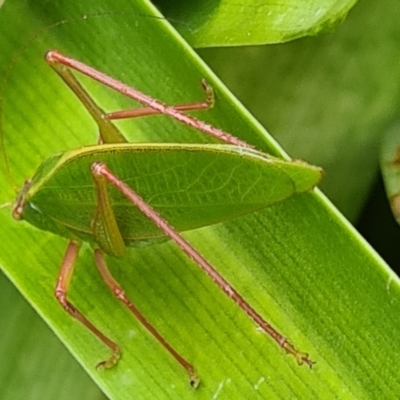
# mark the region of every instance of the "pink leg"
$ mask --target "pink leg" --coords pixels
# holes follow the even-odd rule
[[[151,108],[141,108],[137,109],[130,109],[112,112],[106,114],[107,118],[111,120],[125,119],[156,115],[163,115],[160,111],[155,110]],[[205,103],[194,103],[192,104],[170,106],[179,111],[194,111],[205,110],[210,107]]]
[[[188,372],[190,380],[190,385],[195,388],[199,385],[199,380],[192,364],[191,364],[186,360],[170,345],[150,323],[129,299],[120,285],[112,276],[105,262],[103,253],[100,249],[96,249],[94,253],[96,264],[105,282],[109,287],[117,299],[124,303],[140,322],[164,347],[177,361]]]
[[[120,351],[119,346],[107,337],[100,331],[77,309],[67,300],[67,293],[80,248],[80,244],[72,240],[69,243],[61,268],[55,292],[55,296],[61,305],[70,315],[78,320],[106,345],[111,349],[113,353],[111,357],[107,360],[99,363],[96,367],[103,367],[108,368],[114,366],[117,362],[120,356]]]
[[[277,331],[254,310],[244,299],[197,251],[171,226],[150,206],[139,196],[116,176],[102,163],[94,163],[92,166],[92,174],[95,176],[102,176],[112,185],[116,187],[123,194],[134,204],[169,237],[194,261],[198,264],[225,293],[245,311],[247,315],[284,349],[287,353],[292,354],[300,365],[305,363],[312,367],[313,363],[309,358],[308,354],[299,351],[282,335]]]
[[[212,87],[207,84],[204,79],[201,83],[206,95],[205,101],[196,103],[177,105],[172,106],[175,110],[180,111],[193,111],[208,110],[214,106],[214,95]],[[161,112],[152,108],[141,108],[135,109],[124,110],[113,112],[106,114],[109,120],[113,120],[120,119],[133,118],[154,115],[158,115],[163,114]]]
[[[162,114],[168,115],[173,118],[185,124],[212,136],[227,143],[244,147],[252,148],[253,146],[223,131],[195,118],[181,112],[174,107],[168,106],[157,100],[128,86],[117,80],[88,66],[87,65],[69,57],[63,55],[56,51],[49,51],[46,55],[46,61],[50,64],[55,64],[59,63],[67,67],[74,69],[111,88],[141,103],[145,106],[153,109]]]

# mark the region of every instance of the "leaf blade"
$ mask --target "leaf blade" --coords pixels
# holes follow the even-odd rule
[[[210,1],[202,1],[194,3],[182,2],[179,4],[161,1],[161,9],[187,41],[195,47],[235,46],[242,45],[253,45],[279,43],[310,35],[315,35],[323,31],[330,31],[343,20],[356,1],[351,0],[299,1],[295,2],[287,1],[273,3],[263,0],[254,0],[243,2],[233,2],[229,0],[222,0],[217,3]]]
[[[159,245],[156,253],[149,248],[135,251],[123,262],[109,260],[117,279],[125,283],[132,298],[168,338],[196,363],[204,383],[195,396],[208,399],[217,393],[222,398],[248,397],[261,398],[336,398],[339,392],[346,398],[375,398],[383,393],[388,398],[396,396],[399,384],[392,379],[398,369],[399,357],[393,353],[393,346],[399,340],[398,327],[393,322],[398,314],[398,281],[360,238],[320,195],[302,194],[274,207],[234,221],[187,234],[187,238],[280,330],[289,335],[299,348],[309,352],[318,363],[313,372],[295,365],[270,341],[258,332],[246,316],[170,244]],[[14,223],[4,208],[1,212],[3,228],[1,262],[9,276],[30,299],[110,398],[128,398],[134,393],[137,398],[190,398],[194,395],[187,386],[183,373],[135,323],[127,312],[104,289],[94,269],[90,249],[84,249],[70,297],[97,323],[120,342],[125,350],[124,357],[116,369],[103,374],[93,369],[105,349],[68,318],[52,298],[52,288],[65,245],[61,239]],[[77,120],[75,129],[88,135],[73,138],[70,129],[75,127],[61,110],[77,111],[75,102],[63,91],[52,93],[58,84],[43,70],[42,81],[51,86],[45,97],[54,101],[45,102],[46,116],[38,127],[43,129],[43,139],[37,143],[16,143],[13,154],[23,153],[12,164],[20,168],[16,176],[20,178],[28,176],[43,157],[54,152],[56,148],[75,146],[83,140],[90,143],[96,135],[91,124]],[[189,98],[201,96],[191,85],[209,72],[198,64],[192,52],[184,48],[185,55],[195,62],[189,66],[178,58],[170,58],[166,67],[156,81],[148,82],[150,67],[163,65],[153,57],[163,49],[156,49],[141,61],[146,64],[124,80],[134,83],[137,75],[141,88],[172,103],[182,99],[183,93]],[[237,130],[260,148],[279,154],[272,141],[264,142],[264,134],[243,109],[233,120],[237,105],[211,75],[210,80],[217,89],[217,109],[203,117],[233,132]],[[184,129],[178,131],[169,121],[142,122],[135,124],[135,132],[151,141],[160,133],[170,133],[175,140],[197,141]],[[89,55],[77,44],[80,56],[90,63],[90,56],[99,62],[106,42],[102,42],[100,48]],[[32,100],[28,89],[25,98],[20,90],[19,109],[28,118],[25,100]],[[11,118],[8,133],[15,137],[23,127]],[[20,242],[29,250],[29,275],[22,270],[28,256],[20,251]],[[122,57],[119,49],[114,53],[110,52],[114,62]],[[100,100],[107,101],[107,96],[92,88]],[[95,43],[90,29],[85,26],[89,41]],[[85,281],[85,291],[75,285]],[[29,146],[37,149],[38,154],[30,152]],[[104,22],[95,32],[104,31]],[[175,54],[167,45],[166,53]],[[175,77],[173,85],[166,77]],[[68,37],[63,30],[60,40]],[[122,66],[129,70],[125,58]],[[377,369],[375,365],[385,365],[384,369]],[[36,68],[25,73],[29,77]],[[148,29],[143,36],[148,40]],[[54,138],[55,130],[61,135]]]

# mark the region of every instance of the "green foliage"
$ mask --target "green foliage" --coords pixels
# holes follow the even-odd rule
[[[177,29],[188,42],[195,47],[227,46],[248,45],[271,43],[278,43],[309,35],[315,35],[320,32],[333,29],[346,15],[356,2],[356,0],[303,0],[274,2],[263,0],[234,1],[230,0],[202,0],[194,2],[183,1],[173,2],[160,0],[156,2],[164,14],[173,22]]]
[[[399,224],[400,220],[400,178],[399,157],[400,153],[399,148],[400,144],[399,129],[399,124],[397,123],[389,129],[386,134],[382,145],[381,156],[381,166],[385,183],[387,195],[390,202],[393,215]]]
[[[111,399],[241,398],[362,399],[397,398],[400,389],[396,377],[400,366],[398,317],[400,310],[398,279],[320,193],[297,195],[273,207],[236,220],[187,233],[185,237],[274,325],[317,362],[313,370],[298,366],[267,337],[187,259],[170,243],[134,250],[123,261],[109,259],[112,270],[136,304],[172,343],[196,365],[203,383],[195,394],[189,387],[184,373],[105,288],[95,270],[90,249],[84,248],[71,289],[71,299],[102,329],[121,344],[124,354],[118,366],[108,371],[95,370],[94,365],[107,356],[107,350],[60,309],[52,294],[65,245],[64,240],[10,219],[10,207],[1,209],[1,234],[0,263],[5,273],[52,328],[106,394]],[[275,155],[283,153],[163,19],[149,18],[150,9],[121,0],[119,10],[131,10],[131,15],[116,13],[83,19],[76,16],[93,11],[108,11],[97,2],[81,4],[70,2],[49,3],[21,1],[6,3],[0,11],[0,23],[4,31],[0,59],[1,76],[7,75],[7,84],[3,93],[3,134],[13,176],[19,185],[34,172],[44,158],[57,152],[93,143],[96,139],[95,126],[73,97],[42,60],[43,53],[50,48],[56,48],[171,104],[196,100],[204,96],[198,83],[205,77],[217,91],[216,109],[202,114],[202,118],[256,145],[260,149]],[[281,98],[277,89],[271,93],[278,103],[270,114],[261,105],[260,85],[249,72],[258,50],[252,49],[225,61],[235,67],[225,69],[227,81],[247,83],[247,96],[256,100],[259,114],[271,115],[275,133],[280,122],[292,155],[308,154],[325,166],[321,153],[330,155],[327,171],[335,170],[332,159],[342,152],[349,165],[360,165],[357,142],[365,125],[370,139],[382,122],[382,108],[390,114],[395,107],[396,85],[379,86],[379,105],[362,111],[362,102],[354,104],[354,97],[339,97],[347,119],[342,122],[335,104],[335,86],[329,78],[340,76],[344,57],[337,57],[333,34],[331,38],[288,45],[286,55],[280,50],[275,72],[273,58],[264,63],[277,87],[282,86]],[[205,142],[207,138],[164,117],[155,117],[120,123],[121,129],[135,141]],[[338,35],[341,43],[366,43],[373,30],[362,23],[361,2],[358,13]],[[107,111],[125,107],[130,103],[91,82],[84,82]],[[73,377],[69,390],[65,383],[69,375],[54,368],[48,375],[50,398],[54,398],[54,388],[73,393],[84,379]],[[365,194],[376,164],[376,158],[370,158],[376,138],[367,141],[368,155],[363,154],[365,178],[360,173],[356,179],[364,184],[361,197]],[[6,353],[0,371],[0,380],[10,382],[11,373],[22,373],[10,360],[16,360],[20,355]],[[38,30],[65,18],[71,21],[43,31],[17,58],[13,56]],[[374,35],[384,38],[383,32],[399,32],[390,17]],[[304,53],[305,58],[319,61],[309,70],[296,61],[296,55]],[[15,316],[18,301],[8,302],[1,297],[7,312],[3,318]],[[349,126],[358,128],[360,133],[344,146],[339,139],[349,135]],[[15,196],[10,186],[2,185],[1,202],[9,201]],[[361,96],[368,83],[360,78],[354,81],[354,92]],[[384,53],[391,65],[398,66],[388,40]],[[323,47],[330,39],[333,56],[324,64]],[[348,124],[352,115],[345,113],[349,103],[351,112],[358,110],[361,122]],[[37,345],[47,357],[52,348],[38,337]],[[347,182],[355,171],[348,167],[341,175],[341,182]],[[2,384],[8,391],[1,397],[15,399],[16,390]],[[325,128],[329,121],[342,135],[333,136]],[[395,15],[392,8],[378,7],[383,16]],[[35,368],[41,373],[45,359],[39,356]],[[95,398],[93,392],[89,390],[74,397]],[[364,52],[364,63],[378,51],[376,45],[373,52]],[[310,126],[320,133],[318,145],[310,131]],[[216,56],[213,60],[221,75],[225,72]],[[55,360],[63,357],[63,351],[56,348]],[[349,54],[356,54],[357,46],[350,46]],[[354,76],[363,77],[363,71],[355,69]],[[302,45],[313,49],[311,53],[304,52]],[[328,84],[328,90],[321,92],[322,83]],[[327,115],[326,120],[321,120],[318,111]],[[24,385],[34,387],[36,383],[24,381]],[[7,182],[7,176],[2,172],[2,182]],[[313,75],[320,84],[313,86]],[[373,76],[373,63],[368,76]],[[300,118],[309,115],[310,121]]]

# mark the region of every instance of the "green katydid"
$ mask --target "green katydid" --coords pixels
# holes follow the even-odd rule
[[[49,158],[42,163],[31,180],[27,181],[19,194],[13,210],[14,218],[24,220],[41,229],[49,231],[70,239],[61,268],[55,292],[56,298],[66,311],[78,320],[113,351],[111,357],[97,365],[111,368],[120,358],[120,347],[97,329],[67,298],[68,288],[82,241],[90,242],[94,249],[95,262],[105,282],[116,297],[126,305],[146,328],[189,374],[191,386],[196,387],[199,381],[194,366],[172,347],[129,299],[108,270],[104,255],[123,257],[125,247],[152,244],[168,239],[172,240],[202,269],[207,273],[223,292],[239,305],[254,322],[287,352],[295,357],[299,364],[313,364],[307,353],[298,350],[260,315],[179,233],[227,220],[261,209],[285,199],[293,194],[311,190],[319,181],[322,175],[321,169],[300,161],[287,161],[275,158],[254,149],[248,144],[225,132],[188,115],[185,111],[204,110],[213,106],[214,96],[212,88],[203,81],[206,99],[198,103],[168,106],[78,61],[54,51],[46,53],[47,62],[73,91],[94,119],[99,129],[99,144],[69,151]],[[221,140],[226,144],[165,144],[129,143],[112,121],[121,118],[130,118],[163,114]],[[141,103],[144,108],[106,113],[99,107],[79,82],[72,70],[77,71]],[[180,179],[167,179],[172,170],[179,173]],[[237,177],[247,176],[248,186],[243,186]],[[269,182],[280,181],[279,188],[272,187]]]

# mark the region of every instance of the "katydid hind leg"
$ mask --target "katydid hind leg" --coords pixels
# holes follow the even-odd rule
[[[95,258],[96,264],[105,282],[117,298],[124,303],[142,324],[164,347],[189,374],[190,383],[193,387],[197,386],[199,381],[196,374],[193,366],[186,360],[168,343],[148,320],[143,315],[135,305],[129,300],[124,291],[119,284],[113,277],[108,269],[104,260],[103,251],[111,255],[116,256],[122,255],[124,248],[123,240],[117,224],[108,193],[108,181],[102,176],[93,175],[96,191],[97,203],[96,210],[92,224],[93,233],[100,248],[95,250]]]
[[[101,109],[90,95],[84,88],[74,75],[69,68],[67,68],[60,63],[48,61],[49,64],[53,69],[75,94],[93,118],[98,126],[100,135],[99,143],[126,143],[128,142],[120,131],[106,115],[106,113]]]
[[[67,295],[74,269],[78,256],[81,244],[73,240],[71,240],[68,245],[62,264],[55,291],[55,296],[60,304],[69,314],[80,322],[108,347],[112,350],[112,354],[110,358],[97,364],[97,367],[102,367],[109,368],[115,365],[120,357],[120,350],[118,345],[111,340],[100,331],[73,305],[67,300]]]
[[[195,368],[172,347],[140,311],[130,300],[123,289],[110,272],[105,262],[102,250],[96,248],[94,255],[96,264],[105,282],[116,298],[122,302],[135,316],[139,321],[156,339],[188,373],[190,381],[190,385],[195,388],[199,385],[199,380],[195,371]]]
[[[153,108],[144,108],[123,110],[107,113],[104,112],[79,82],[69,69],[58,63],[49,61],[49,64],[53,69],[70,88],[76,95],[94,119],[99,127],[100,132],[105,132],[102,136],[102,143],[112,143],[127,142],[120,137],[122,133],[112,124],[111,120],[141,117],[162,114],[162,112]],[[206,96],[205,100],[200,102],[170,106],[179,111],[193,111],[208,110],[214,106],[214,93],[212,87],[203,79],[201,83]],[[110,130],[112,135],[109,139],[107,134]]]
[[[210,263],[196,250],[164,219],[133,190],[129,187],[108,169],[104,163],[94,163],[91,168],[94,178],[98,177],[102,177],[108,181],[108,183],[115,187],[126,197],[148,218],[161,230],[180,247],[182,251],[200,267],[217,285],[225,294],[229,297],[267,334],[273,339],[289,354],[295,357],[299,365],[306,364],[311,368],[314,363],[309,357],[307,353],[301,352],[259,314],[239,293],[226,279],[222,277]]]
[[[215,101],[213,88],[203,79],[201,83],[206,96],[205,100],[195,103],[175,105],[170,106],[179,112],[186,111],[198,111],[207,110],[213,107]],[[142,117],[146,116],[157,115],[162,115],[161,111],[151,108],[146,108],[130,109],[118,111],[107,113],[107,117],[111,120]]]
[[[117,257],[123,256],[125,252],[125,245],[115,217],[108,191],[108,186],[106,180],[100,176],[99,178],[94,180],[96,191],[96,197],[97,201],[95,213],[91,224],[91,228],[97,245],[101,248],[108,254]]]
[[[103,84],[132,99],[137,101],[146,107],[153,109],[158,113],[166,115],[182,123],[211,136],[226,143],[249,148],[252,148],[253,146],[222,130],[184,113],[173,106],[169,106],[109,76],[79,61],[55,51],[50,51],[46,53],[46,61],[60,74],[60,70],[71,68]]]

